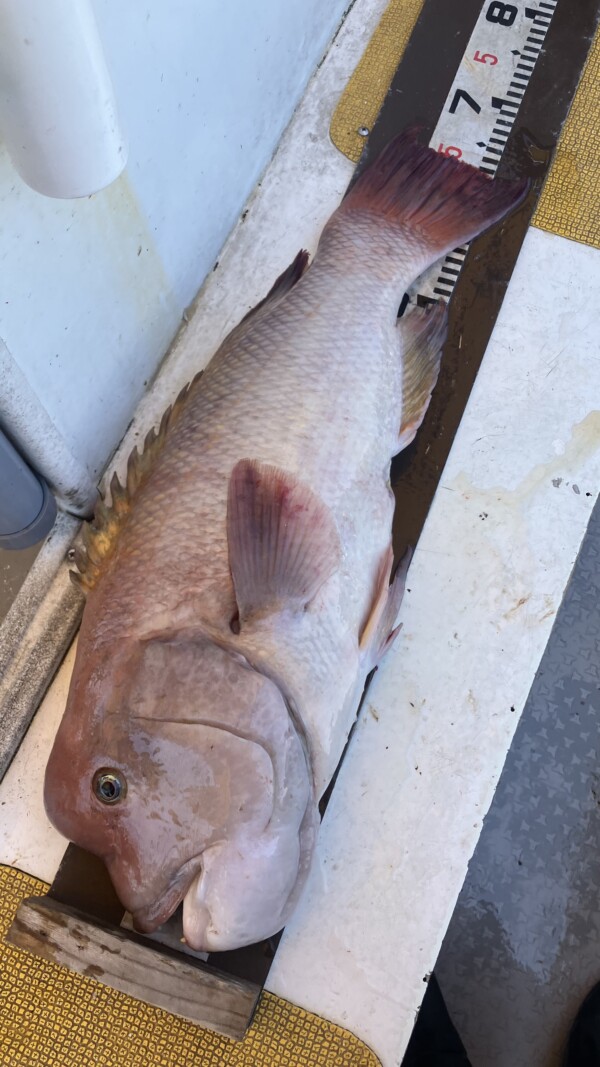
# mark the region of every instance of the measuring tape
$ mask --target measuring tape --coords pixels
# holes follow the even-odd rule
[[[429,143],[438,152],[464,160],[491,176],[495,174],[549,28],[558,0],[538,0],[535,6],[490,0],[483,6],[447,97],[439,120]],[[409,300],[421,306],[440,299],[447,301],[452,294],[468,249],[466,244],[447,255],[442,264],[437,263],[417,281],[409,293]]]

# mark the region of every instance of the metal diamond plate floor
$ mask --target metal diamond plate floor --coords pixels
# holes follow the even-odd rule
[[[553,630],[537,674],[435,968],[446,1003],[475,1067],[558,1067],[568,1027],[586,992],[600,977],[600,503],[597,503]]]

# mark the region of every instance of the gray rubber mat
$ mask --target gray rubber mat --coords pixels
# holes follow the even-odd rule
[[[510,751],[435,969],[447,1006],[468,1051],[473,1067],[558,1067],[568,1027],[587,990],[600,979],[600,508],[597,504]]]

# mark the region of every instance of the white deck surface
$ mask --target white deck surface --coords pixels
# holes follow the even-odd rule
[[[538,231],[530,231],[411,567],[399,640],[376,677],[326,815],[309,888],[285,934],[267,984],[270,990],[349,1028],[371,1046],[386,1067],[399,1064],[425,989],[423,977],[432,969],[496,783],[587,524],[600,479],[600,383],[598,287],[600,283],[600,254]],[[340,199],[353,168],[329,143],[328,126],[333,107],[385,4],[358,0],[312,84],[242,222],[233,233],[157,383],[143,401],[116,463],[120,468],[138,434],[144,434],[186,380],[209,358],[223,334],[264,292],[301,246],[314,249],[320,228]],[[47,823],[40,800],[44,766],[65,701],[73,658],[71,650],[0,788],[0,859],[50,881],[66,844]]]

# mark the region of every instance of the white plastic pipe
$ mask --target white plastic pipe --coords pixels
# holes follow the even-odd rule
[[[127,156],[126,142],[118,118],[115,98],[90,0],[0,0],[0,134],[18,172],[29,186],[47,196],[65,198],[86,196],[110,184],[123,170]]]

